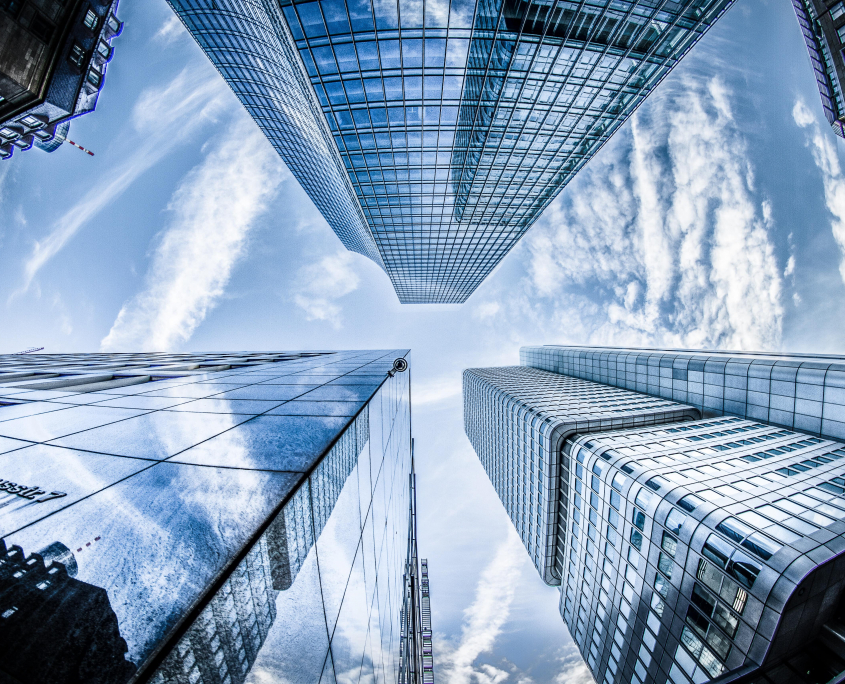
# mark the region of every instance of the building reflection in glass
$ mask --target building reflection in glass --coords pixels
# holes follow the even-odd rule
[[[75,558],[68,548],[57,542],[27,557],[22,547],[16,546],[7,549],[4,541],[0,539],[0,661],[3,671],[17,681],[35,684],[79,684],[93,682],[100,684],[125,684],[135,672],[136,666],[126,659],[127,645],[120,633],[117,617],[110,604],[108,594],[104,589],[76,579],[77,569]]]
[[[670,3],[653,0],[596,0],[587,4],[561,0],[403,0],[281,0],[277,3],[231,2],[224,6],[185,0],[168,0],[347,248],[366,255],[386,271],[402,303],[459,303],[465,301],[557,195],[731,4],[731,0],[685,0]]]
[[[406,349],[367,352],[326,352],[319,355],[70,355],[24,359],[0,356],[0,476],[20,503],[0,511],[0,533],[13,558],[24,549],[43,548],[36,562],[68,579],[81,610],[68,601],[50,609],[54,622],[31,618],[18,599],[2,607],[0,626],[16,624],[12,638],[0,644],[10,655],[0,659],[0,671],[22,682],[204,682],[396,680],[403,567],[407,542],[411,456],[409,373],[394,371],[394,362],[409,356]],[[64,497],[32,502],[19,495],[39,488],[62,490]],[[75,625],[87,626],[86,616],[95,616],[101,631],[88,636]],[[48,672],[84,672],[75,679],[38,679]],[[114,653],[94,674],[84,669],[94,656],[102,657]],[[96,646],[85,660],[86,637]],[[45,389],[36,385],[44,381],[62,385]],[[56,627],[59,617],[71,632]]]

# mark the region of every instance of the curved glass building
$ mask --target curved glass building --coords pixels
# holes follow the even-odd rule
[[[560,613],[598,684],[777,683],[824,684],[845,679],[845,444],[837,440],[845,390],[845,359],[838,357],[548,346],[522,348],[520,367],[464,371],[465,430],[545,582],[560,586]]]

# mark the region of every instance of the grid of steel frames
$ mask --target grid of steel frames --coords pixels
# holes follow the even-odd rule
[[[321,210],[345,244],[383,264],[402,302],[463,303],[544,209],[730,4],[731,0],[562,1],[472,0],[400,0],[364,0],[280,1],[285,21],[272,0],[233,0],[224,7],[195,0],[169,0]],[[357,210],[332,211],[338,192],[326,194],[324,180],[314,178],[315,167],[325,166],[333,176],[338,151],[380,256],[343,233],[356,232]],[[297,114],[291,115],[291,87],[273,83],[274,74],[293,66],[267,63],[288,56],[296,49],[313,91],[296,93]],[[328,124],[337,150],[324,150],[325,163],[314,164],[312,138]],[[269,45],[274,31],[277,51],[263,50],[259,61],[240,59],[236,53],[247,51],[259,40]],[[294,116],[282,130],[275,119]],[[259,5],[271,21],[256,20]],[[307,122],[320,109],[325,120]]]

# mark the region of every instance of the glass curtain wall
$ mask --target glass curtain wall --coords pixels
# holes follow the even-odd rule
[[[60,357],[0,358],[0,645],[0,671],[22,681],[125,683],[129,680],[176,683],[396,681],[409,511],[409,475],[411,471],[410,373],[389,371],[406,350],[369,352],[220,355],[68,355]]]
[[[290,577],[279,592],[269,571],[269,554],[280,533],[277,522],[269,528],[168,657],[151,681],[155,684],[195,683],[197,671],[205,683],[280,681],[293,683],[351,681],[396,682],[398,674],[403,580],[409,519],[410,419],[407,373],[388,381],[369,403],[369,408],[344,435],[280,514],[289,556]]]
[[[731,3],[727,0],[595,0],[585,3],[555,0],[283,0],[236,0],[219,9],[198,0],[169,0],[349,249],[360,251],[384,266],[402,303],[459,303],[465,301],[549,203]],[[340,165],[349,179],[336,178]],[[373,239],[379,256],[368,248]]]

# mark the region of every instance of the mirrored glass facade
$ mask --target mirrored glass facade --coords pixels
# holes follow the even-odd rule
[[[394,372],[394,359],[410,357],[407,350],[210,354],[26,355],[0,358],[0,671],[20,682],[132,682],[179,683],[397,681],[404,575],[409,544],[411,455],[409,372]]]
[[[168,0],[262,129],[345,245],[372,258],[386,270],[402,303],[464,302],[553,199],[730,4],[730,0],[550,2],[546,0],[402,0],[396,3],[383,0],[220,0]]]
[[[581,349],[539,347],[522,349],[522,374],[511,368],[465,370],[464,389],[466,431],[532,557],[531,543],[553,548],[560,587],[560,613],[598,684],[698,684],[718,677],[718,682],[826,684],[845,676],[845,601],[845,444],[750,418],[721,414],[701,419],[698,407],[675,403],[660,370],[668,367],[670,389],[673,364],[699,362],[696,352]],[[825,365],[835,383],[835,358],[778,357],[755,354],[732,354],[717,373],[716,354],[709,355],[701,382],[723,388],[735,386],[732,364],[744,363],[749,395],[760,390],[752,381],[767,367],[769,390],[781,389],[778,365],[792,369],[793,385],[803,364]],[[584,420],[584,410],[626,413],[637,400],[661,400],[632,390],[661,388],[663,406],[647,421],[626,425]],[[530,471],[539,459],[557,464],[555,485],[535,490]],[[555,523],[526,536],[536,509],[558,511]],[[564,434],[540,426],[567,422],[576,426]],[[600,371],[618,387],[594,382]],[[822,375],[823,398],[834,399]],[[562,373],[564,367],[580,374],[579,379]]]
[[[828,2],[824,0],[791,0],[808,52],[809,59],[817,84],[825,116],[836,134],[845,139],[845,109],[843,105],[842,84],[845,79],[845,60],[842,53],[845,46],[845,5],[839,0]]]

